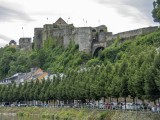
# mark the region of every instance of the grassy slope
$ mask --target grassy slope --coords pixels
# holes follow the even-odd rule
[[[20,117],[24,117],[30,119],[32,118],[33,120],[33,116],[37,116],[36,118],[50,119],[69,120],[159,120],[160,118],[160,114],[149,113],[145,112],[134,112],[126,111],[128,112],[120,111],[112,111],[94,110],[80,109],[62,108],[63,109],[57,108],[43,108],[32,107],[28,108],[0,108],[0,113],[17,113]]]
[[[120,60],[122,60],[126,58],[130,60],[131,59],[134,57],[136,57],[136,58],[141,55],[143,54],[146,55],[150,52],[155,51],[160,45],[160,30],[156,30],[158,31],[145,35],[141,36],[137,36],[136,38],[129,40],[128,40],[121,44],[116,44],[116,41],[113,45],[108,48],[107,48],[103,51],[102,52],[102,56],[101,56],[105,64],[107,61],[116,62]]]

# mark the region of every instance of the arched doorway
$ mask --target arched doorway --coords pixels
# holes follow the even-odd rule
[[[92,55],[96,57],[98,57],[100,51],[104,50],[104,47],[97,47],[94,51]]]

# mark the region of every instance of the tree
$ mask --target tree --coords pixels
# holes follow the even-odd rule
[[[118,73],[120,81],[121,81],[120,86],[120,93],[121,97],[124,97],[125,106],[126,108],[126,98],[127,98],[129,94],[128,85],[128,78],[129,80],[128,75],[128,71],[127,73],[128,69],[128,61],[126,60],[122,60],[124,61],[120,64],[119,73]]]
[[[110,86],[110,93],[112,97],[117,99],[117,103],[118,101],[119,96],[120,98],[120,88],[119,84],[120,86],[120,81],[118,76],[114,76],[112,80],[112,82]]]
[[[156,72],[154,68],[152,67],[149,68],[145,71],[146,73],[144,77],[145,79],[145,83],[144,88],[145,92],[145,96],[148,100],[153,101],[154,101],[155,106],[156,105],[156,101],[160,96],[159,92],[158,87],[156,84],[155,79],[155,74]]]
[[[6,76],[8,73],[10,69],[10,65],[11,61],[15,61],[15,56],[11,53],[13,52],[8,51],[6,52],[5,52],[0,60],[0,67],[1,65],[0,70],[0,78]]]
[[[153,5],[154,9],[152,11],[152,17],[154,18],[154,22],[160,22],[160,0],[157,0],[153,2]]]
[[[136,67],[134,63],[131,63],[128,70],[128,74],[129,78],[128,83],[128,88],[131,98],[132,98],[134,103],[135,103],[136,94],[134,82],[136,81],[135,76]]]

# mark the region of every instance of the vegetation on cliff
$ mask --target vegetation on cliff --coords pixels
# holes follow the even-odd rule
[[[49,40],[45,44],[43,49],[39,50],[34,50],[29,52],[16,50],[15,48],[11,47],[0,48],[0,55],[2,56],[0,59],[0,75],[1,79],[7,76],[12,75],[17,72],[24,72],[29,71],[29,68],[34,67],[40,67],[47,71],[50,71],[50,73],[63,73],[67,76],[63,78],[57,77],[52,81],[32,82],[32,84],[26,83],[22,85],[17,86],[14,84],[7,86],[0,86],[0,100],[3,101],[13,102],[14,101],[39,100],[43,101],[58,100],[80,100],[85,101],[86,99],[91,100],[91,99],[98,100],[102,98],[102,97],[106,98],[111,97],[116,98],[123,97],[125,98],[129,96],[134,100],[135,96],[142,100],[146,99],[155,102],[160,96],[160,55],[156,50],[160,45],[160,29],[155,32],[144,36],[139,36],[135,38],[122,43],[117,39],[115,43],[109,47],[105,49],[99,53],[98,57],[91,57],[91,55],[78,51],[78,46],[71,42],[68,48],[64,48]]]

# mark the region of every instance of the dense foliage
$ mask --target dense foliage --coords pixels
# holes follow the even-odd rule
[[[51,73],[58,73],[66,71],[69,69],[75,69],[80,67],[81,65],[86,63],[91,57],[90,55],[83,52],[78,52],[78,45],[75,45],[74,42],[71,42],[67,48],[65,48],[53,42],[55,40],[50,39],[46,41],[43,48],[39,50],[27,51],[23,51],[19,50],[14,47],[6,46],[5,48],[1,48],[0,51],[0,56],[2,56],[0,59],[0,79],[2,79],[6,77],[8,77],[18,72],[25,72],[30,71],[30,68],[35,67],[39,67]]]
[[[160,29],[155,32],[144,36],[139,36],[134,39],[128,40],[122,44],[118,39],[119,43],[114,44],[100,52],[99,57],[92,57],[86,53],[78,52],[78,46],[71,42],[68,48],[64,48],[61,46],[57,46],[49,40],[45,44],[43,49],[30,52],[18,51],[14,48],[10,47],[1,48],[0,53],[1,56],[0,61],[1,68],[0,73],[1,78],[7,75],[11,75],[16,72],[23,72],[27,71],[31,67],[38,66],[53,73],[65,73],[65,78],[56,77],[52,80],[43,81],[41,82],[37,81],[33,81],[30,83],[21,84],[17,87],[14,83],[8,86],[0,86],[0,100],[9,102],[14,101],[25,101],[38,100],[42,101],[59,100],[80,100],[85,101],[86,99],[91,100],[99,100],[103,97],[104,99],[109,97],[116,98],[122,97],[125,99],[130,96],[134,100],[135,96],[142,100],[146,99],[150,101],[156,101],[160,96],[160,55],[156,50],[160,45]]]
[[[160,0],[155,0],[153,3],[154,10],[153,8],[152,15],[153,17],[155,22],[160,22]]]

